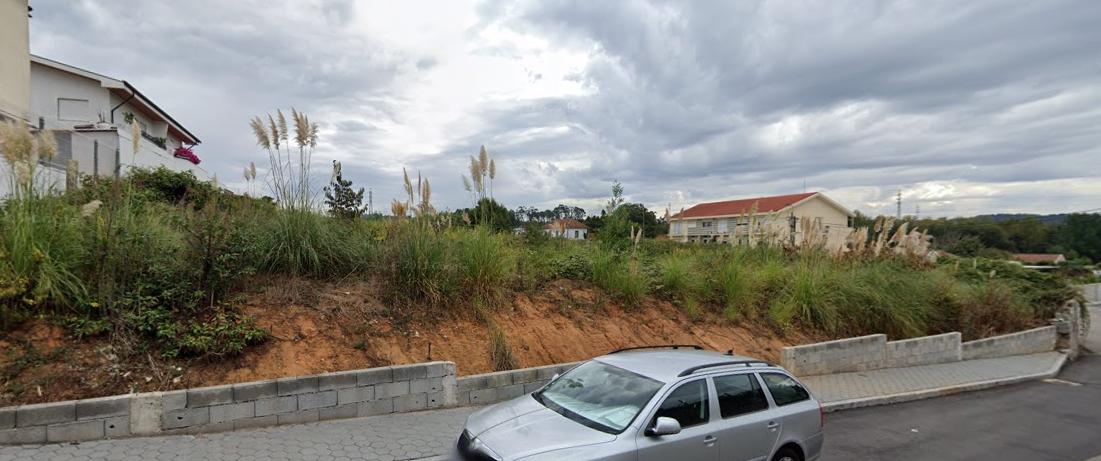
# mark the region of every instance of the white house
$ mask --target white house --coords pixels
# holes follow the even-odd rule
[[[201,179],[209,179],[209,174],[202,166],[192,147],[201,142],[196,136],[128,82],[35,55],[30,55],[31,87],[30,101],[33,125],[53,131],[58,143],[58,157],[54,163],[66,164],[70,158],[77,161],[79,173],[101,175],[123,174],[131,167],[151,167],[163,166],[177,172],[190,171]],[[140,130],[139,153],[134,156],[132,134],[135,123]]]
[[[50,161],[43,159],[39,169],[47,186],[60,190],[65,187],[66,167],[74,159],[79,173],[101,175],[124,174],[131,166],[146,167],[164,166],[173,171],[192,171],[199,179],[209,179],[209,173],[200,165],[199,154],[189,148],[201,142],[196,136],[128,82],[30,54],[29,49],[30,8],[26,0],[0,0],[0,122],[17,121],[37,130],[51,130],[58,142],[58,155]],[[10,194],[7,166],[0,162],[0,198]],[[140,128],[139,155],[134,156],[131,135],[134,124]]]
[[[559,219],[544,225],[544,231],[554,237],[578,240],[583,240],[587,238],[588,229],[586,225],[575,219]]]

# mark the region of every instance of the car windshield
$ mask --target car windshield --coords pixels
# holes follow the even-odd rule
[[[609,433],[618,434],[627,428],[664,383],[597,361],[589,361],[572,369],[532,396],[544,406],[586,426]]]

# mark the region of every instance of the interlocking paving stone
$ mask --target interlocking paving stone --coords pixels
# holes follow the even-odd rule
[[[79,444],[52,444],[37,446],[0,446],[0,461],[117,459],[122,460],[194,460],[213,461],[247,459],[303,459],[334,460],[338,459],[407,460],[422,458],[446,452],[452,446],[466,418],[476,408],[457,408],[442,410],[340,420],[211,434],[147,437],[83,442]]]

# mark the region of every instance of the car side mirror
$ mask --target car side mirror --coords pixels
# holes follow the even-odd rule
[[[678,421],[669,417],[658,417],[653,426],[646,431],[646,435],[654,437],[677,434],[681,431],[681,427]]]

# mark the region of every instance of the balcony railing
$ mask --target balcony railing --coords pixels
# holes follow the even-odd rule
[[[167,139],[164,137],[155,137],[144,131],[142,131],[141,136],[145,139],[149,141],[162,149],[167,149]]]

